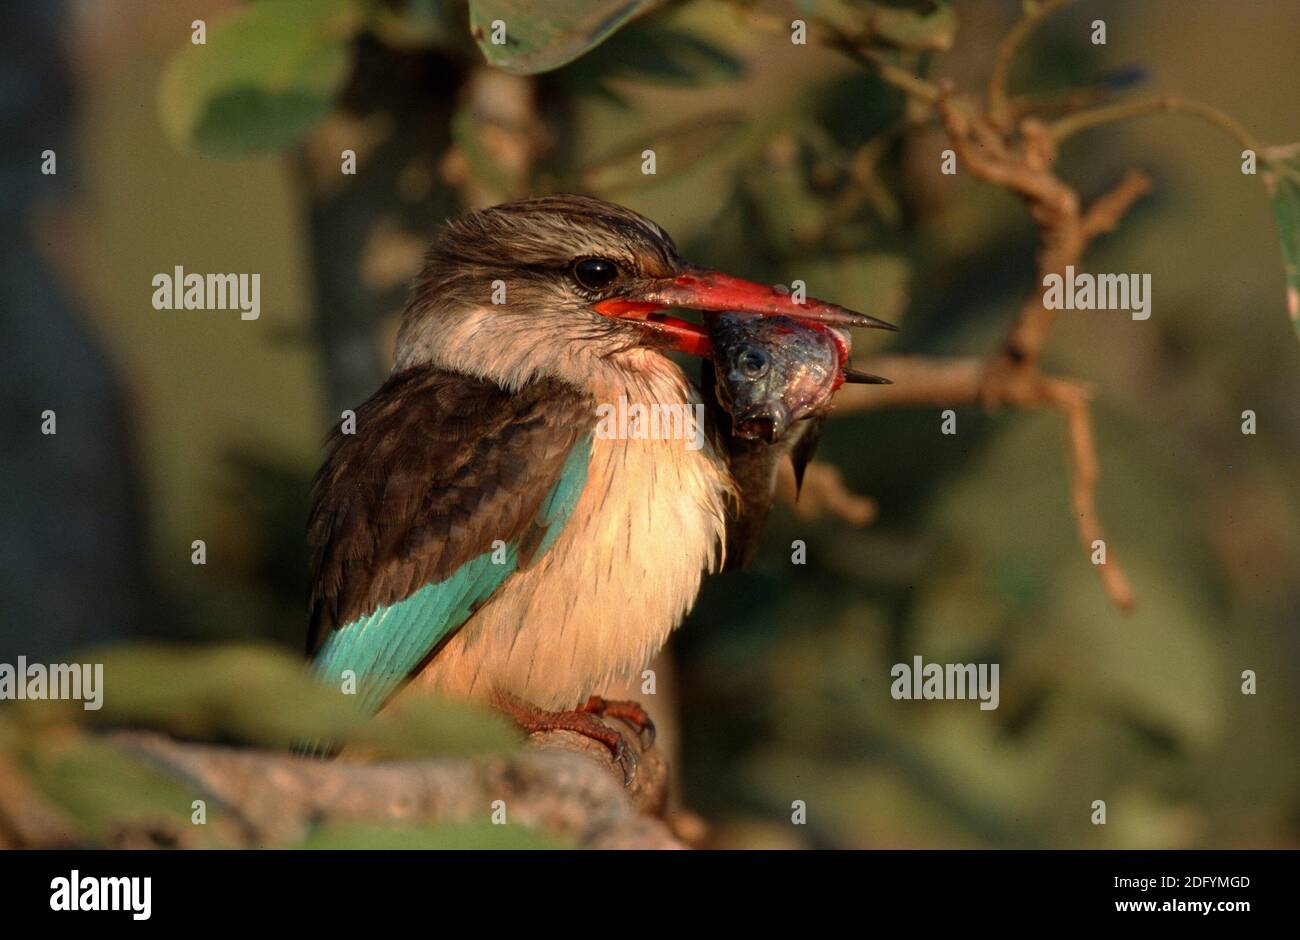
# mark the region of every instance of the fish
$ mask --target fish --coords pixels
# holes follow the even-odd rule
[[[726,567],[742,568],[754,558],[765,522],[776,495],[780,467],[788,462],[793,471],[795,500],[801,494],[805,471],[811,462],[836,390],[846,382],[887,384],[889,380],[848,367],[851,339],[847,331],[780,316],[766,317],[734,311],[704,315],[709,350],[700,375],[702,393],[713,398],[718,444],[726,451],[733,480],[742,497],[727,530]]]
[[[813,325],[784,316],[766,316],[730,311],[709,316],[707,320],[715,378],[714,390],[719,404],[731,415],[731,433],[746,440],[775,444],[793,427],[812,418],[822,418],[830,411],[833,394],[847,381],[884,385],[888,380],[849,368],[850,339],[847,331]]]

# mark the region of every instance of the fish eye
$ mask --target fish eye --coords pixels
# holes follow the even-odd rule
[[[740,369],[749,377],[758,377],[766,372],[770,364],[770,355],[761,347],[748,347],[740,353],[737,363]]]
[[[573,276],[580,286],[589,290],[600,290],[607,287],[618,278],[620,272],[618,266],[614,262],[599,258],[586,258],[577,261],[573,267]]]

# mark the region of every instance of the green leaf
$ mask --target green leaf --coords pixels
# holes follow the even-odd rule
[[[503,716],[484,707],[466,702],[427,696],[399,699],[379,716],[368,720],[347,735],[346,742],[369,748],[382,755],[393,758],[415,758],[428,756],[463,757],[501,753],[518,747],[520,740],[518,732]]]
[[[892,7],[878,6],[871,20],[871,26],[877,38],[898,48],[916,51],[946,51],[951,48],[956,30],[956,15],[952,6],[941,2],[928,12]]]
[[[296,847],[312,850],[329,849],[458,850],[531,850],[563,849],[572,847],[518,825],[457,825],[388,827],[384,826],[344,825],[322,827]]]
[[[508,722],[494,713],[472,704],[421,697],[399,702],[377,717],[359,710],[351,697],[314,681],[300,659],[270,645],[246,644],[197,649],[157,644],[132,644],[86,654],[82,661],[104,663],[103,708],[97,712],[73,711],[71,716],[101,725],[148,728],[187,738],[285,748],[302,741],[323,741],[358,746],[386,757],[455,756],[502,752],[518,742]]]
[[[476,103],[467,101],[458,106],[450,121],[450,129],[452,140],[468,165],[469,170],[477,183],[495,193],[499,201],[505,201],[515,195],[516,184],[485,143],[483,137],[485,126]]]
[[[652,19],[628,26],[616,37],[583,57],[580,62],[562,72],[558,80],[574,95],[600,95],[621,105],[627,104],[614,85],[620,82],[641,82],[677,87],[699,87],[738,80],[745,74],[745,62],[730,51],[710,40],[656,19]]]
[[[602,42],[632,18],[654,5],[656,0],[512,0],[470,0],[470,25],[471,33],[489,64],[515,74],[535,74],[555,69],[577,58]],[[504,43],[493,43],[494,35],[500,35],[494,24],[504,25]]]
[[[373,12],[370,28],[385,44],[400,48],[436,48],[454,51],[463,41],[462,23],[456,6],[440,0],[407,0],[396,7],[386,4],[379,5]]]
[[[1003,683],[1017,673],[1023,682],[1035,674],[1047,689],[1098,715],[1105,715],[1146,730],[1191,752],[1210,747],[1223,724],[1223,693],[1216,684],[1213,600],[1205,585],[1205,569],[1193,548],[1196,525],[1177,514],[1188,493],[1169,454],[1177,452],[1176,439],[1121,420],[1105,407],[1097,407],[1097,435],[1106,470],[1098,495],[1110,552],[1118,552],[1138,592],[1139,606],[1129,614],[1116,611],[1099,583],[1088,553],[1081,548],[1065,494],[1068,473],[1057,417],[1045,413],[999,423],[995,434],[965,463],[957,450],[947,459],[960,471],[931,505],[927,531],[942,533],[950,548],[933,568],[934,585],[960,579],[977,596],[968,616],[936,622],[936,607],[926,602],[914,608],[915,630],[927,643],[926,658],[934,658],[979,631],[975,638],[995,650],[1000,642],[1024,657],[1022,668],[1004,659]]]
[[[795,5],[798,10],[861,42],[869,42],[883,47],[914,51],[945,51],[951,48],[957,26],[955,10],[946,0],[919,0],[907,6],[862,0],[801,0]]]
[[[1205,613],[1205,595],[1194,582],[1162,573],[1160,565],[1147,563],[1147,557],[1134,552],[1125,560],[1136,584],[1143,586],[1140,603],[1130,615],[1119,617],[1095,583],[1095,574],[1077,563],[1057,581],[1046,607],[1058,613],[1033,658],[1045,668],[1054,671],[1063,691],[1100,713],[1120,716],[1190,752],[1207,752],[1223,728],[1226,690],[1232,683],[1221,678],[1212,618]]]
[[[352,0],[266,0],[240,9],[210,26],[206,45],[188,45],[168,62],[159,87],[159,114],[166,134],[177,147],[211,156],[232,156],[281,150],[297,142],[331,110],[335,98],[348,73],[351,57],[348,43],[363,19]]]
[[[1280,235],[1286,275],[1286,308],[1296,333],[1300,337],[1300,144],[1278,149],[1265,159],[1269,167],[1261,174],[1270,195],[1273,211]]]
[[[158,834],[183,835],[208,843],[215,841],[216,825],[211,829],[191,826],[192,802],[198,794],[194,787],[142,761],[128,756],[110,744],[82,735],[44,735],[30,744],[21,762],[33,786],[73,820],[82,836],[94,843],[100,843],[125,827],[148,829]]]
[[[202,649],[141,642],[85,653],[84,661],[104,663],[103,709],[85,716],[96,725],[142,727],[192,739],[234,741],[278,748],[291,744],[298,736],[331,736],[350,732],[361,723],[361,716],[348,702],[323,690],[307,675],[304,665],[278,648],[252,643]]]
[[[678,174],[710,157],[727,153],[729,146],[746,125],[742,114],[731,111],[717,111],[693,117],[690,121],[665,128],[651,135],[621,146],[611,153],[597,158],[577,171],[578,184],[581,188],[608,196],[648,187],[666,178],[676,178]],[[654,175],[642,173],[643,155],[645,150],[654,150],[656,170]]]

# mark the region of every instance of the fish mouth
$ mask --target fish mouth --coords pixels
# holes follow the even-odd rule
[[[814,298],[796,300],[791,293],[703,268],[688,266],[675,276],[652,279],[633,291],[595,303],[591,308],[600,315],[636,323],[657,336],[660,343],[679,352],[704,357],[711,353],[708,331],[699,324],[661,313],[668,309],[689,309],[707,312],[745,312],[765,316],[787,316],[814,328],[839,327],[860,327],[895,330],[895,326],[877,318]]]
[[[763,442],[770,445],[775,443],[785,431],[787,419],[782,408],[759,407],[747,410],[733,417],[732,426],[733,434],[744,439]]]

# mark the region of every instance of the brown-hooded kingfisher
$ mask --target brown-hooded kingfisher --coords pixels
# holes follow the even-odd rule
[[[708,335],[700,326],[661,313],[670,308],[786,315],[819,325],[893,327],[861,313],[685,264],[659,224],[620,206],[584,196],[557,195],[496,206],[451,221],[433,242],[401,321],[390,379],[356,411],[355,434],[336,431],[314,485],[309,531],[314,553],[309,609],[313,670],[332,684],[351,669],[361,705],[376,711],[396,695],[428,691],[489,701],[510,714],[525,730],[568,729],[601,740],[630,771],[626,742],[597,716],[615,714],[652,729],[641,711],[616,708],[594,694],[642,671],[692,606],[704,574],[719,567],[731,526],[754,530],[745,503],[750,496],[764,515],[771,498],[771,472],[732,466],[733,452],[718,434],[694,450],[678,440],[597,435],[597,408],[602,403],[698,405],[702,396],[666,351],[705,355]]]

